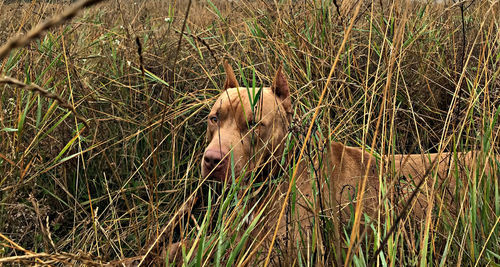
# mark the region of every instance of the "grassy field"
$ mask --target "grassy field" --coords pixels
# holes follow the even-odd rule
[[[327,227],[321,228],[323,240],[307,236],[308,248],[298,256],[295,266],[332,265],[335,257],[347,265],[366,266],[379,246],[383,251],[370,263],[380,266],[500,266],[500,163],[493,158],[500,152],[499,117],[500,108],[500,3],[496,1],[471,1],[437,4],[413,1],[302,0],[294,1],[153,0],[149,1],[112,0],[81,10],[76,17],[50,29],[21,47],[13,49],[0,59],[0,83],[7,76],[20,80],[18,84],[0,84],[0,265],[63,265],[72,264],[93,265],[145,255],[158,259],[163,245],[185,239],[196,240],[198,247],[185,247],[183,258],[187,266],[233,265],[245,263],[250,251],[265,253],[249,235],[251,229],[259,227],[265,217],[258,217],[245,229],[249,198],[239,183],[226,187],[200,179],[200,161],[205,145],[206,116],[224,81],[222,61],[228,58],[244,86],[269,85],[278,66],[282,62],[291,88],[295,131],[287,140],[287,150],[291,158],[304,138],[316,106],[320,110],[310,148],[313,157],[327,138],[353,146],[364,146],[380,155],[478,150],[477,164],[466,170],[468,180],[451,173],[459,181],[452,206],[436,200],[432,218],[421,224],[408,217],[402,219],[386,242],[381,242],[400,214],[386,197],[381,208],[388,214],[383,222],[370,225],[375,235],[365,235],[354,244],[349,243],[352,218],[341,225],[341,246],[354,248],[348,258],[346,249],[334,251],[335,240],[328,232],[333,218],[325,216]],[[61,13],[69,5],[47,1],[0,3],[0,43],[27,32],[46,19]],[[393,184],[399,177],[380,176],[382,185]],[[279,260],[287,255],[286,248],[274,248]],[[321,93],[329,82],[323,104],[317,106]],[[331,79],[327,78],[338,54],[338,61]],[[484,173],[485,163],[490,164],[495,171]]]

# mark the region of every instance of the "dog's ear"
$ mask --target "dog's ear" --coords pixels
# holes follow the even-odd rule
[[[239,86],[235,75],[233,69],[230,65],[227,60],[226,61],[225,59],[223,63],[226,74],[226,79],[224,85],[224,90],[228,89],[229,88],[238,88]]]
[[[280,99],[283,101],[281,102],[287,113],[291,112],[291,105],[290,92],[287,80],[284,73],[283,74],[282,65],[280,65],[277,71],[271,87],[272,92]]]
[[[282,70],[282,65],[280,65],[277,71],[271,87],[272,90],[275,95],[282,99],[285,99],[289,97],[290,93],[288,83],[284,74]]]

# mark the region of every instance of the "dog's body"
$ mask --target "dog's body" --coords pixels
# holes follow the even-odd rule
[[[369,153],[360,148],[349,147],[337,142],[331,142],[325,151],[323,165],[318,169],[319,177],[312,175],[307,163],[300,163],[295,186],[295,204],[293,212],[278,222],[279,213],[284,204],[283,200],[288,188],[289,181],[284,181],[273,191],[262,191],[270,194],[266,201],[267,218],[263,224],[253,236],[255,240],[264,241],[258,244],[266,249],[271,243],[273,230],[276,225],[280,225],[276,241],[278,246],[295,246],[297,238],[319,233],[319,215],[324,216],[347,218],[350,214],[348,205],[355,202],[362,182],[366,181],[362,204],[364,212],[374,219],[384,217],[378,214],[380,199],[389,193],[379,194],[379,186],[384,174],[378,166],[387,166],[396,173],[391,177],[406,177],[407,186],[401,190],[403,198],[399,199],[395,206],[406,203],[414,188],[422,179],[429,177],[439,177],[435,187],[430,183],[423,183],[409,210],[418,217],[425,218],[432,190],[449,195],[439,199],[451,199],[455,186],[455,179],[447,179],[449,166],[454,166],[457,159],[451,159],[449,154],[429,154],[397,155],[385,158],[381,162]],[[257,180],[267,181],[280,169],[286,171],[282,165],[284,144],[288,133],[292,111],[289,88],[280,66],[275,76],[272,86],[261,91],[239,87],[232,69],[225,61],[224,65],[227,75],[224,90],[216,101],[208,117],[207,139],[208,143],[202,162],[202,177],[229,183],[232,172],[242,179],[248,179],[250,172],[257,173]],[[474,155],[470,152],[463,154],[457,154],[466,165],[472,164]],[[437,167],[433,173],[429,171],[433,165]],[[341,236],[336,232],[336,239]]]

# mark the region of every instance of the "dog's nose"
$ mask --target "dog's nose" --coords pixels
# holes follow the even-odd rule
[[[204,155],[204,162],[207,167],[211,170],[215,168],[222,168],[223,165],[225,160],[223,160],[224,156],[223,152],[219,150],[207,150]]]

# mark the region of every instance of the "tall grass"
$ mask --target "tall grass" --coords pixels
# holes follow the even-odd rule
[[[494,157],[499,154],[500,68],[499,2],[481,1],[439,4],[411,1],[364,1],[356,15],[356,1],[193,1],[188,10],[188,1],[144,1],[116,0],[83,11],[71,21],[51,29],[24,47],[16,48],[0,61],[0,76],[8,75],[26,84],[35,84],[67,103],[15,85],[0,85],[0,262],[8,264],[97,264],[135,258],[139,261],[163,263],[174,259],[162,257],[162,248],[182,240],[189,240],[177,258],[191,266],[249,264],[260,265],[268,252],[261,236],[272,235],[273,228],[264,227],[268,218],[262,207],[283,199],[273,193],[279,182],[244,181],[234,174],[230,186],[200,179],[200,159],[205,146],[206,116],[224,82],[222,59],[230,59],[242,86],[259,89],[261,85],[269,86],[276,68],[282,63],[290,85],[294,107],[292,131],[287,138],[280,173],[282,180],[291,178],[302,143],[307,145],[303,161],[311,175],[324,175],[315,163],[326,164],[322,155],[327,140],[365,147],[378,157],[402,153],[478,151],[473,167],[466,169],[466,180],[452,167],[449,176],[459,184],[450,202],[442,200],[445,193],[435,184],[431,212],[422,223],[409,216],[401,217],[394,198],[386,197],[395,185],[413,182],[390,174],[381,176],[380,216],[367,225],[374,234],[363,234],[352,216],[338,221],[335,211],[317,211],[313,231],[302,231],[297,251],[276,244],[271,251],[273,263],[306,266],[335,264],[399,266],[500,265],[500,218],[499,163]],[[0,42],[27,31],[47,18],[62,12],[64,5],[50,2],[0,3],[0,13],[13,15],[0,17]],[[298,191],[292,185],[287,216],[294,221]],[[317,114],[310,139],[305,137],[316,110]],[[340,58],[328,80],[337,52]],[[322,104],[318,106],[323,87],[327,89]],[[74,114],[87,120],[87,128]],[[383,166],[389,174],[394,166]],[[248,174],[250,181],[259,174]],[[289,227],[301,227],[295,221]],[[354,27],[347,35],[350,22]],[[493,172],[484,171],[487,164]],[[345,36],[345,49],[340,49]]]

